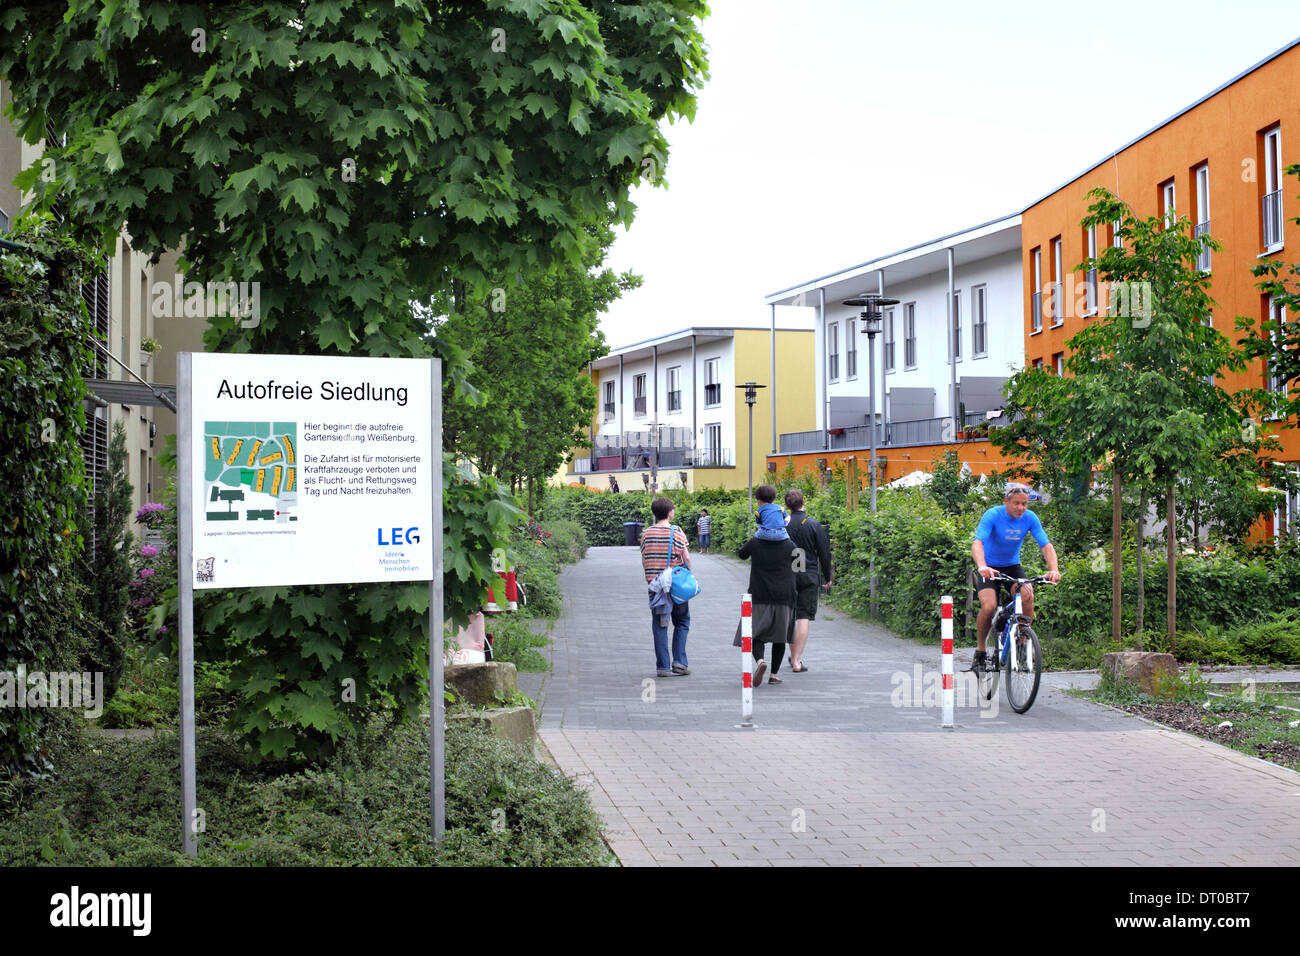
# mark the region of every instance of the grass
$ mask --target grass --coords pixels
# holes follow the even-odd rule
[[[1300,713],[1296,710],[1298,698],[1294,690],[1281,691],[1250,684],[1215,685],[1203,679],[1194,664],[1187,673],[1166,688],[1168,696],[1154,696],[1143,693],[1131,683],[1104,680],[1094,692],[1082,691],[1075,694],[1116,707],[1290,769],[1300,771]]]

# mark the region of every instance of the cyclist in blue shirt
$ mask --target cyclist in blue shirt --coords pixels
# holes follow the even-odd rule
[[[1028,510],[1029,486],[1017,483],[1007,483],[1003,506],[989,508],[982,517],[973,537],[971,553],[981,578],[976,590],[980,605],[977,621],[978,644],[971,670],[979,670],[984,667],[986,656],[986,640],[992,618],[998,606],[1002,583],[989,580],[997,572],[1016,578],[1026,577],[1020,562],[1021,550],[1027,536],[1032,536],[1041,549],[1049,570],[1047,576],[1053,583],[1060,580],[1057,556],[1036,514]],[[1034,592],[1031,585],[1023,585],[1021,591],[1024,614],[1032,621]]]

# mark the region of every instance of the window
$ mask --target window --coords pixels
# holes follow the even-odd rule
[[[705,407],[717,407],[721,405],[721,385],[719,373],[720,358],[713,358],[705,361],[705,388],[704,403]]]
[[[1053,370],[1058,377],[1063,377],[1065,372],[1064,361],[1064,352],[1054,353],[1053,360]]]
[[[851,380],[856,378],[857,374],[856,320],[848,320],[846,324],[846,378]]]
[[[668,405],[667,409],[669,413],[681,411],[682,403],[680,385],[680,365],[667,369],[667,397]]]
[[[917,365],[917,347],[916,336],[915,303],[904,304],[904,331],[905,341],[904,356],[906,369],[915,369]]]
[[[1043,369],[1043,360],[1040,358],[1033,360],[1033,367],[1036,369]]]
[[[1111,226],[1111,243],[1114,248],[1123,248],[1123,240],[1119,233],[1122,224],[1122,220],[1115,220]]]
[[[828,376],[830,381],[835,382],[839,379],[839,356],[838,323],[831,323],[828,327],[828,338],[827,342],[828,356]]]
[[[634,410],[635,417],[644,417],[646,414],[646,374],[642,373],[634,376],[633,384]]]
[[[1042,331],[1042,283],[1041,248],[1034,248],[1032,252],[1033,285],[1032,302],[1031,334]]]
[[[962,353],[961,344],[960,291],[954,291],[951,301],[952,330],[950,347],[957,361],[961,360]]]
[[[1160,185],[1160,211],[1163,217],[1166,228],[1171,228],[1176,224],[1175,181],[1170,179]]]
[[[615,382],[611,381],[604,382],[604,394],[603,411],[604,421],[609,421],[614,419],[616,410],[615,401]]]
[[[895,372],[895,314],[893,309],[887,309],[884,314],[883,322],[884,328],[884,372]]]
[[[972,349],[974,359],[987,356],[987,325],[986,286],[981,285],[972,288]]]
[[[1052,242],[1054,273],[1054,284],[1052,290],[1052,306],[1053,326],[1059,326],[1063,321],[1063,254],[1061,237],[1057,237]]]
[[[1098,270],[1094,267],[1087,270],[1085,280],[1086,302],[1086,315],[1096,315],[1098,308],[1098,290],[1097,286],[1098,276]],[[1097,253],[1097,239],[1095,226],[1090,226],[1085,231],[1085,248],[1089,259],[1095,260]]]
[[[705,467],[717,467],[725,465],[725,453],[721,446],[722,434],[722,427],[720,423],[712,423],[705,426],[705,443],[703,451],[703,460],[696,463]]]
[[[1266,251],[1276,251],[1283,246],[1283,229],[1280,150],[1280,128],[1275,127],[1264,134],[1264,156],[1265,190],[1262,214],[1263,240]]]
[[[1272,333],[1276,349],[1280,349],[1280,343],[1282,336],[1282,326],[1287,320],[1286,310],[1284,302],[1276,298],[1269,298],[1269,320],[1278,325],[1279,329]],[[1269,391],[1285,399],[1287,395],[1287,379],[1283,376],[1267,372],[1267,386]]]
[[[1196,220],[1194,237],[1198,239],[1209,234],[1210,228],[1210,206],[1208,176],[1208,163],[1204,163],[1194,169],[1193,174],[1195,189],[1194,197],[1195,205],[1194,213]],[[1197,266],[1203,272],[1211,272],[1211,249],[1204,248],[1198,253]]]

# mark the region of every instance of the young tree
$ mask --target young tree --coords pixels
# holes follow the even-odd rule
[[[1117,222],[1122,246],[1106,248],[1097,258],[1084,261],[1079,268],[1096,268],[1110,291],[1107,310],[1067,342],[1066,378],[1021,373],[1007,387],[1019,404],[1034,408],[1035,431],[1074,470],[1109,460],[1112,471],[1112,637],[1120,639],[1122,549],[1121,504],[1125,480],[1165,489],[1169,582],[1166,626],[1173,646],[1176,605],[1177,546],[1174,490],[1181,476],[1227,467],[1233,450],[1255,451],[1257,438],[1242,427],[1245,405],[1218,386],[1215,377],[1225,369],[1244,368],[1245,355],[1207,322],[1214,304],[1208,293],[1208,276],[1195,265],[1202,247],[1219,248],[1210,237],[1194,237],[1189,220],[1170,222],[1161,216],[1141,219],[1108,190],[1096,189],[1082,226],[1105,226]]]
[[[437,334],[451,340],[475,366],[468,379],[483,392],[484,403],[471,406],[450,393],[445,397],[444,420],[449,440],[480,468],[512,483],[545,479],[557,470],[571,449],[587,442],[586,430],[596,409],[596,389],[586,372],[587,365],[608,352],[599,328],[600,315],[626,291],[640,286],[640,277],[602,267],[613,232],[604,224],[590,228],[581,263],[529,268],[502,291],[455,313],[447,303],[440,308],[449,313]]]
[[[87,590],[82,606],[91,617],[92,643],[83,660],[85,669],[104,673],[104,703],[115,694],[122,674],[127,633],[127,617],[132,575],[131,552],[133,537],[127,526],[132,514],[131,500],[133,489],[127,478],[126,430],[120,420],[114,423],[108,451],[108,462],[96,489],[92,528],[83,528],[82,535],[87,547],[78,561],[80,576]]]

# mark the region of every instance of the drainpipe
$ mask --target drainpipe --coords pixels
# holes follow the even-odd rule
[[[955,251],[951,246],[947,248],[948,300],[946,312],[947,318],[947,335],[949,355],[951,369],[950,376],[950,413],[954,422],[954,440],[956,435],[956,431],[964,427],[964,422],[958,421],[956,370],[954,332],[954,321],[953,308],[955,304],[955,286],[954,281]]]
[[[694,447],[698,448],[698,402],[697,379],[697,355],[696,334],[691,335],[692,383],[692,442]]]
[[[624,456],[624,356],[620,352],[619,359],[618,388],[619,392],[617,426],[618,430],[617,444],[620,454],[620,471],[626,464]]]
[[[817,359],[821,369],[821,382],[822,404],[821,413],[824,450],[829,450],[829,398],[825,355],[818,355]],[[819,328],[824,352],[826,337],[825,312],[825,288],[821,287],[819,291],[820,296],[818,318]]]
[[[771,415],[771,453],[775,454],[777,450],[776,391],[776,334],[775,303],[770,305],[771,317],[770,351]],[[754,452],[751,447],[750,451],[751,459]]]

